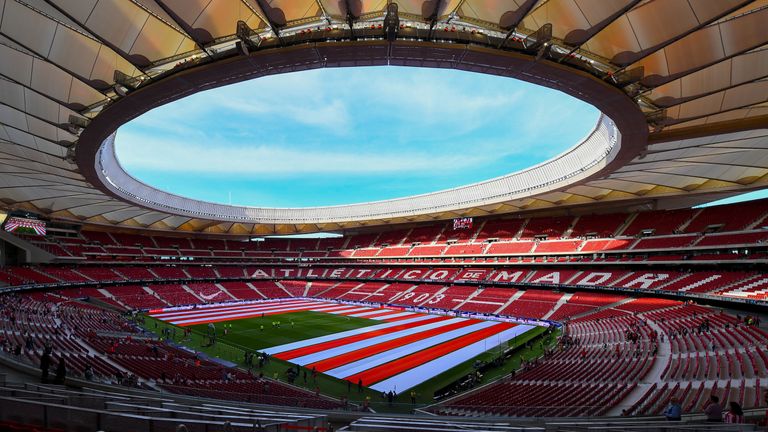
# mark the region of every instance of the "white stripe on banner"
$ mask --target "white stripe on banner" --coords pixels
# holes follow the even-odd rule
[[[396,311],[385,309],[375,309],[368,312],[360,313],[352,315],[350,316],[359,317],[367,317],[367,316],[380,314],[383,315],[386,313],[392,313],[396,312]]]
[[[416,315],[419,313],[411,312],[395,312],[397,313],[390,314],[371,317],[370,319],[377,320],[383,320],[395,318],[412,315]]]
[[[369,347],[380,343],[387,342],[403,337],[437,328],[446,326],[457,322],[466,321],[466,318],[454,318],[424,325],[387,334],[326,350],[290,360],[293,363],[303,365],[330,358],[356,350]]]
[[[230,318],[254,316],[263,313],[269,313],[291,311],[295,311],[308,310],[314,308],[314,304],[295,305],[257,309],[237,311],[239,313],[232,313],[228,311],[214,314],[210,314],[195,316],[188,316],[181,319],[175,318],[170,322],[173,324],[184,324],[204,320],[215,321],[224,318]]]
[[[311,302],[304,300],[294,300],[296,301],[273,302],[269,302],[242,304],[211,307],[201,307],[170,311],[151,314],[151,316],[158,318],[177,317],[182,317],[186,315],[196,315],[206,313],[212,313],[228,311],[237,311],[245,309],[258,308],[262,308],[278,306],[296,304],[300,303],[305,304],[317,304],[317,302]]]
[[[340,312],[354,308],[347,305],[331,304],[329,305],[321,305],[315,308],[310,309],[313,311],[331,313],[336,312]]]
[[[248,307],[242,307],[209,311],[195,311],[180,315],[157,317],[158,318],[166,320],[171,320],[193,318],[201,319],[209,317],[226,316],[243,312],[265,311],[295,307],[317,307],[317,304],[312,302],[295,302],[287,304],[272,304],[264,306],[259,305],[255,305]]]
[[[530,325],[519,325],[450,353],[374,384],[370,388],[379,391],[391,391],[402,392],[425,381],[486,351],[495,347],[501,342],[505,342],[528,331],[535,327]]]
[[[359,360],[325,372],[327,374],[339,378],[344,378],[417,352],[426,349],[430,347],[485,328],[492,327],[500,324],[500,322],[490,321],[482,321],[472,325],[454,330],[390,350],[370,357]]]
[[[261,351],[271,355],[299,348],[301,348],[329,341],[334,340],[378,330],[384,329],[403,324],[420,321],[435,317],[431,315],[421,315],[415,317],[403,320],[354,329],[338,333],[290,343],[261,350]]]
[[[354,312],[367,311],[371,309],[367,307],[361,307],[353,306],[344,310],[329,312],[332,314],[340,314],[344,313],[349,315],[346,316],[356,316],[354,315],[349,313]]]
[[[258,301],[254,302],[247,302],[235,304],[201,304],[194,307],[166,308],[156,311],[150,313],[151,316],[160,318],[165,317],[179,316],[181,315],[205,312],[211,312],[234,309],[256,307],[263,307],[272,306],[278,304],[296,303],[305,300],[297,300],[299,301],[285,302],[275,302],[277,301],[262,302]]]

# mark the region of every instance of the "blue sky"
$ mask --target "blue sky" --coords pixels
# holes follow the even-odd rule
[[[768,198],[768,189],[764,189],[762,190],[756,191],[743,194],[715,201],[705,204],[699,207],[704,207],[718,205],[722,205],[740,202],[744,201],[755,200],[759,199]]]
[[[394,67],[371,67],[316,70],[266,77],[194,95],[149,112],[119,129],[117,141],[118,158],[129,173],[151,185],[174,193],[208,201],[229,203],[248,206],[293,207],[342,204],[399,197],[444,189],[503,175],[548,159],[576,143],[591,130],[599,114],[594,107],[556,91],[511,79],[457,71]]]

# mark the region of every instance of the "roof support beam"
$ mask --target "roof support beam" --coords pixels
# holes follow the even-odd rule
[[[197,47],[209,57],[212,55],[205,47],[208,42],[199,38],[199,37],[192,27],[179,17],[174,10],[167,6],[164,0],[154,0],[157,5],[167,13],[180,28],[184,30],[185,34],[193,41],[194,41]]]
[[[19,131],[26,134],[39,139],[64,148],[68,148],[71,147],[71,144],[65,144],[58,142],[51,141],[49,138],[43,137],[26,130],[1,122],[0,123],[0,127],[4,127]],[[43,153],[59,158],[61,156],[53,154],[44,152]],[[14,144],[23,146],[22,144],[14,143]],[[23,147],[30,148],[25,146]]]
[[[0,72],[0,78],[13,83],[22,87],[42,97],[63,107],[76,113],[79,111],[75,109],[85,105],[81,104],[77,104],[77,106],[73,107],[74,104],[70,102],[65,102],[61,100],[54,98],[47,94],[43,93],[36,89],[5,75]]]
[[[557,62],[560,63],[578,51],[583,44],[587,42],[593,37],[625,14],[627,12],[636,6],[642,0],[632,0],[625,5],[625,6],[594,26],[585,31],[586,34],[580,38],[569,41],[567,35],[564,41],[567,45],[573,45],[573,47],[566,56],[563,57]]]
[[[518,26],[533,8],[538,1],[539,0],[526,0],[526,2],[515,11],[508,11],[504,13],[500,19],[499,26],[508,30],[503,41],[496,47],[500,49],[504,47],[509,39],[515,32]]]
[[[759,48],[768,44],[768,35],[765,39],[755,44],[733,53],[719,58],[714,61],[707,63],[664,77],[657,79],[649,80],[646,78],[642,79],[640,83],[645,87],[654,88],[676,80],[682,77],[687,76],[704,69],[730,59],[737,56],[745,54],[757,48]]]
[[[354,12],[361,12],[353,9],[352,1],[357,1],[359,4],[359,0],[348,0],[344,0],[343,5],[345,9],[345,17],[349,28],[351,40],[356,40],[356,37],[354,33],[354,26],[353,28],[354,23],[359,17],[359,13],[357,16]]]
[[[62,195],[58,195],[54,198],[69,198],[73,197],[89,195],[93,195],[92,193],[86,192],[76,192],[78,193],[74,193]],[[33,205],[34,200],[35,201],[39,201],[45,199],[50,199],[54,197],[45,197],[35,198],[23,201],[16,202],[19,203],[27,203]],[[48,188],[51,189],[55,189],[53,188]]]
[[[51,182],[55,181],[57,183],[51,183],[46,187],[57,188],[77,188],[81,189],[85,192],[91,190],[82,184],[70,183],[62,183],[60,176],[44,173],[18,172],[6,171],[2,174],[39,182]],[[57,177],[57,180],[50,180],[51,177]]]
[[[272,31],[275,35],[280,45],[284,45],[284,41],[283,41],[280,33],[280,29],[286,25],[286,22],[280,21],[277,20],[275,14],[279,13],[282,14],[282,10],[277,8],[273,8],[264,0],[255,0],[259,7],[262,11],[264,16]],[[283,21],[285,18],[283,13],[283,15]]]
[[[711,91],[691,96],[674,99],[668,102],[656,100],[654,102],[655,105],[661,108],[669,108],[709,96],[718,93],[736,88],[745,85],[768,79],[768,75],[764,75],[748,81],[740,82],[736,84],[731,84],[725,87],[712,90]]]
[[[650,134],[648,140],[649,144],[656,144],[678,140],[697,138],[713,135],[719,135],[745,131],[755,129],[763,129],[768,122],[768,115],[759,115],[751,117],[739,119],[722,121],[703,125],[698,125],[664,131]]]
[[[104,93],[111,87],[105,89],[96,87],[91,81],[91,80],[80,75],[62,66],[51,61],[44,55],[34,50],[12,37],[4,33],[0,32],[4,37],[28,51],[35,54],[39,58],[46,62],[55,66],[66,73],[104,96],[105,99],[112,99]]]
[[[22,129],[18,127],[8,124],[0,120],[0,126],[10,128],[25,133],[42,140],[65,147],[69,147],[69,145],[63,144],[60,142],[52,141],[51,138],[47,138],[36,134],[28,130]],[[26,116],[29,115],[21,111],[20,111],[13,107],[9,107],[14,110],[21,113]],[[58,125],[52,125],[59,129],[64,130]],[[66,131],[69,135],[75,135],[70,132]]]
[[[431,0],[434,5],[433,9],[430,14],[423,17],[429,21],[430,28],[428,36],[428,39],[432,39],[434,31],[434,28],[437,22],[439,15],[440,10],[443,5],[443,0]],[[425,5],[429,2],[425,2],[424,5]]]
[[[135,218],[144,216],[153,212],[153,211],[149,210],[145,210],[145,211],[127,218],[113,221],[114,222],[120,224],[124,223]],[[136,207],[138,208],[136,209],[144,210],[144,209]]]
[[[54,2],[50,0],[43,0],[49,5],[80,26],[84,29],[88,31],[90,35],[97,39],[99,42],[108,47],[127,62],[135,67],[143,73],[145,68],[151,64],[149,64],[144,62],[138,63],[135,58],[101,36],[85,25],[85,23],[79,21],[64,9],[60,7]]]
[[[398,7],[397,3],[388,3],[386,13],[384,19],[384,25],[385,35],[388,42],[393,42],[396,38],[399,28],[399,16]],[[390,44],[388,54],[389,55],[391,51],[391,46]]]
[[[3,161],[3,165],[20,169],[28,172],[57,176],[64,178],[70,178],[60,174],[55,174],[50,171],[43,171],[20,164],[37,164],[45,166],[51,169],[63,171],[70,175],[76,175],[64,168],[41,161],[27,159],[20,156],[19,155],[2,150],[2,146],[0,146],[0,155],[8,155],[14,159],[8,159],[0,157]],[[25,147],[23,148],[42,154],[51,155],[39,150]],[[0,141],[0,144],[6,143],[15,146],[19,146],[17,143],[9,143],[4,141]]]
[[[331,23],[331,19],[329,15],[327,13],[323,5],[321,0],[316,0],[316,3],[321,12],[323,17],[326,21],[329,26]]]
[[[681,192],[686,192],[684,189],[672,186],[655,184],[656,183],[650,183],[646,181],[631,180],[627,180],[620,178],[609,178],[605,181],[616,182],[620,182],[632,184],[637,184],[650,186],[652,188],[656,187],[661,186],[668,188],[677,190]],[[611,186],[613,187],[600,187],[606,189],[607,189],[641,197],[644,195],[637,192],[632,192],[628,190],[622,189],[619,187]]]
[[[652,175],[661,175],[677,177],[692,179],[697,179],[717,181],[738,185],[739,183],[734,182],[709,176],[695,175],[681,174],[672,172],[668,172],[652,170],[638,170],[638,172],[648,173]],[[666,186],[665,184],[660,186]]]
[[[711,116],[746,108],[754,107],[761,104],[768,102],[768,99],[760,102],[755,103],[751,103],[731,108],[732,109],[722,110],[718,111],[691,117],[680,119],[667,119],[663,122],[663,126],[668,126],[691,121]]]
[[[702,22],[688,30],[678,35],[649,48],[642,50],[634,56],[625,60],[620,61],[611,59],[611,62],[620,66],[619,72],[620,71],[667,46],[715,22],[754,1],[755,0],[744,0],[733,7],[723,11],[715,16],[706,21]]]
[[[8,107],[14,110],[22,112],[26,115],[33,118],[57,128],[61,130],[71,134],[72,132],[70,131],[60,123],[55,123],[47,119],[39,117],[39,116],[31,114],[28,112],[22,111],[15,107],[4,102],[0,101],[0,105]]]
[[[107,204],[111,202],[118,203],[117,201],[112,201],[107,200],[103,201],[97,201],[86,204],[81,204],[69,207],[62,208],[55,210],[55,212],[68,211],[74,209],[87,207],[95,205],[100,205]],[[52,199],[49,197],[33,199],[23,202],[39,207],[35,202]],[[76,194],[60,196],[63,198],[73,198],[86,196],[90,195],[93,196],[93,194],[87,193],[80,193]],[[97,200],[99,198],[94,197],[93,200]],[[58,199],[59,197],[55,197]]]
[[[751,168],[755,169],[768,170],[768,166],[763,166],[748,164],[740,164],[730,163],[719,161],[715,163],[709,162],[705,162],[693,160],[685,159],[680,159],[676,161],[691,164],[702,165],[706,165],[710,166],[714,165],[723,166],[727,166],[741,168]],[[727,180],[716,179],[712,179],[714,180],[723,181]],[[749,150],[763,150],[761,149],[746,149]],[[704,155],[700,157],[705,157]]]
[[[718,144],[724,144],[733,141],[725,141],[721,143],[717,143],[706,145],[701,146],[701,148],[714,149],[726,149],[745,150],[749,151],[754,150],[763,150],[767,147],[757,147],[744,145],[744,146],[738,145],[740,146],[734,146],[730,145],[726,146],[718,146]],[[748,138],[751,139],[758,138],[765,139],[767,136],[761,136],[759,137]]]

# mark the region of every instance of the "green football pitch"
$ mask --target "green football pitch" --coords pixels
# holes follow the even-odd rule
[[[382,323],[381,321],[337,315],[320,312],[303,311],[215,323],[217,343],[209,347],[208,324],[191,325],[192,335],[183,340],[183,331],[177,327],[175,341],[179,344],[234,363],[245,369],[245,351],[252,351]],[[432,404],[434,392],[472,372],[476,361],[491,361],[498,357],[501,349],[516,348],[512,357],[506,359],[503,365],[485,372],[481,384],[495,380],[518,368],[521,361],[539,357],[545,348],[555,342],[556,333],[545,339],[546,327],[536,327],[501,347],[489,347],[489,351],[456,366],[413,388],[417,395],[417,405]],[[314,380],[309,372],[305,382],[303,371],[292,384],[314,391],[318,389],[324,394],[339,398],[346,397],[351,403],[360,403],[368,395],[374,408],[378,405],[380,410],[399,411],[410,411],[413,407],[410,402],[410,391],[398,396],[396,406],[387,406],[382,400],[380,392],[366,388],[359,394],[353,384],[350,389],[349,382],[321,373]],[[286,371],[296,365],[273,357],[260,370],[257,363],[253,368],[255,374],[261,373],[271,378],[287,381]],[[161,329],[176,327],[171,324],[146,316],[145,327],[159,334]],[[228,334],[223,333],[226,324]],[[279,322],[279,326],[272,324]]]

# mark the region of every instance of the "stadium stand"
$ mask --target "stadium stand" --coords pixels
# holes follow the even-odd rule
[[[249,403],[297,406],[335,410],[342,406],[338,401],[205,359],[156,339],[142,337],[126,320],[105,308],[121,311],[146,311],[173,306],[204,307],[209,304],[314,298],[461,314],[476,314],[563,324],[566,328],[557,345],[546,349],[543,356],[523,363],[514,375],[430,406],[432,413],[457,416],[570,417],[615,415],[623,411],[632,415],[659,415],[673,397],[682,401],[685,412],[700,412],[711,394],[741,403],[745,408],[761,408],[761,383],[766,381],[768,337],[763,329],[745,324],[733,314],[702,306],[690,305],[690,301],[768,302],[768,277],[749,263],[764,260],[763,244],[768,236],[759,226],[764,217],[761,204],[734,223],[718,222],[736,206],[713,211],[690,210],[552,218],[526,218],[484,221],[458,234],[445,224],[331,239],[292,240],[269,239],[239,244],[231,240],[171,238],[85,231],[78,237],[31,239],[57,254],[81,260],[36,266],[11,266],[0,269],[0,276],[8,287],[45,286],[48,293],[19,296],[23,311],[57,310],[53,317],[34,314],[32,319],[3,323],[3,337],[10,346],[26,344],[25,334],[32,335],[32,344],[15,359],[35,366],[46,346],[56,346],[54,361],[65,358],[73,377],[95,376],[98,381],[120,382],[134,389]],[[61,326],[51,319],[62,319],[66,336],[48,331]],[[646,230],[645,223],[658,220],[657,230]],[[167,261],[173,256],[195,257],[184,261]],[[752,253],[733,253],[733,245]],[[291,262],[301,256],[308,263]]]
[[[55,305],[70,327],[87,322],[84,327],[124,334],[130,325],[110,312],[72,300],[89,299],[123,310],[275,298],[314,297],[527,318],[546,319],[566,323],[567,330],[558,347],[543,358],[524,365],[516,375],[471,394],[444,402],[431,409],[441,414],[462,415],[495,414],[517,416],[600,416],[626,408],[637,414],[657,414],[672,396],[683,397],[690,411],[698,410],[710,393],[739,399],[746,407],[759,406],[759,380],[767,378],[759,348],[767,343],[763,330],[741,325],[732,315],[670,299],[634,297],[641,290],[660,290],[687,296],[699,294],[758,299],[765,298],[768,284],[759,272],[730,270],[682,271],[634,269],[530,267],[493,263],[491,267],[457,266],[316,266],[312,268],[282,264],[258,265],[157,265],[129,263],[107,267],[91,265],[24,267],[4,269],[21,284],[34,277],[39,284],[96,284],[100,287],[65,288],[48,295],[23,296],[24,310],[44,310]],[[307,396],[303,406],[334,408],[334,403],[285,390],[263,398],[264,385],[238,370],[223,379],[220,366],[202,361],[200,369],[180,369],[167,363],[168,353],[179,361],[195,363],[194,356],[172,347],[129,337],[86,334],[74,331],[80,342],[55,339],[75,375],[84,373],[87,366],[100,376],[135,375],[135,387],[158,387],[177,394],[270,404]],[[700,325],[705,316],[714,328],[706,339],[692,333],[679,338],[675,331]],[[584,291],[585,286],[627,289],[624,293]],[[28,352],[26,359],[31,363],[39,362],[40,352]],[[539,287],[570,287],[583,290],[553,291]],[[537,397],[521,399],[514,395],[534,391]],[[646,383],[650,373],[659,374],[652,385]],[[36,326],[55,327],[52,321],[40,321]],[[24,330],[14,326],[13,342]],[[133,280],[149,282],[142,285],[123,283]],[[40,349],[44,342],[33,342]]]
[[[249,242],[239,245],[232,241],[205,239],[193,244],[187,240],[157,236],[120,235],[113,237],[103,232],[83,232],[81,237],[63,237],[31,238],[31,242],[63,258],[84,258],[103,261],[150,261],[172,257],[187,257],[217,261],[300,258],[335,260],[349,258],[382,260],[412,257],[424,259],[453,256],[534,256],[559,255],[584,256],[595,253],[626,254],[635,251],[645,253],[670,250],[701,254],[698,250],[732,246],[759,248],[768,240],[768,232],[759,228],[766,215],[762,209],[767,205],[762,201],[751,206],[726,205],[710,209],[591,215],[569,218],[530,218],[490,220],[476,224],[474,230],[453,230],[444,225],[419,227],[380,233],[308,241],[267,238],[262,242]],[[740,221],[729,223],[708,222],[701,228],[702,220],[716,220],[734,212],[739,213]],[[715,260],[718,253],[710,253],[706,259]],[[643,228],[649,223],[656,223],[656,229]],[[717,230],[705,230],[710,225],[717,226]],[[663,260],[661,256],[641,259]],[[737,259],[724,253],[724,259]],[[677,254],[678,260],[689,259]]]

